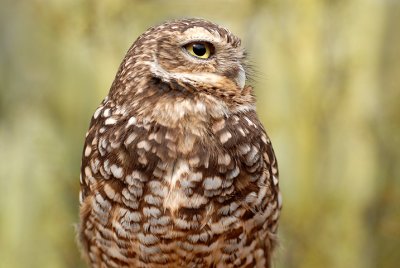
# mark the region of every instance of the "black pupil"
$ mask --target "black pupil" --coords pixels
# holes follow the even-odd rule
[[[199,43],[195,43],[194,45],[193,43],[193,52],[198,56],[203,56],[206,52],[206,46],[203,44]]]

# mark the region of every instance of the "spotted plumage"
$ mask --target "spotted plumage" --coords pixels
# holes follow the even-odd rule
[[[277,223],[282,202],[279,192],[277,163],[271,143],[256,115],[252,88],[245,84],[245,55],[240,46],[240,40],[224,28],[205,20],[187,19],[168,22],[150,29],[140,36],[129,50],[120,67],[108,95],[94,113],[84,145],[81,170],[80,215],[79,237],[84,254],[91,267],[270,267],[272,251],[276,242]]]

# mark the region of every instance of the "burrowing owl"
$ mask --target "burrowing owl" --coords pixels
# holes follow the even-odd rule
[[[109,93],[94,114],[86,137],[81,167],[80,218],[80,239],[84,253],[92,267],[269,267],[276,238],[277,224],[282,202],[279,191],[277,163],[271,143],[256,115],[252,88],[246,84],[245,54],[240,45],[240,40],[226,29],[210,22],[198,19],[184,19],[170,22],[151,28],[139,37],[129,50],[121,64]]]

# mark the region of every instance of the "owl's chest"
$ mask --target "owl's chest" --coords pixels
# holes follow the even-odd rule
[[[261,247],[257,240],[248,235],[251,233],[260,238],[265,238],[266,233],[262,230],[268,216],[260,212],[256,215],[248,209],[253,206],[257,195],[250,192],[246,195],[235,192],[234,181],[238,176],[239,172],[234,164],[230,169],[226,167],[226,172],[219,172],[218,168],[208,169],[191,158],[178,158],[174,161],[158,165],[157,176],[153,176],[145,183],[134,183],[142,188],[139,193],[133,195],[137,203],[134,213],[140,221],[139,233],[132,234],[134,247],[140,248],[143,256],[149,255],[157,261],[161,258],[165,258],[172,262],[176,261],[176,265],[180,264],[189,267],[209,267],[217,260],[234,261],[239,258],[244,260],[248,256]],[[213,165],[215,159],[210,159],[208,166]],[[234,253],[240,250],[241,254]],[[128,213],[125,217],[129,217]]]
[[[235,247],[241,243],[246,243],[242,234],[245,227],[245,222],[241,219],[247,209],[239,200],[232,198],[232,191],[228,190],[232,184],[228,182],[221,176],[214,174],[213,176],[194,168],[193,162],[183,158],[179,158],[166,166],[165,171],[161,178],[154,177],[144,184],[143,195],[137,199],[138,205],[137,211],[141,214],[141,226],[147,235],[137,243],[146,245],[148,237],[162,242],[161,250],[182,251],[183,255],[193,256],[197,253],[206,256],[212,260],[212,252],[218,250],[227,243],[224,237],[230,230],[237,230],[229,236]],[[167,241],[174,241],[173,244]]]
[[[180,119],[178,127],[172,127],[131,117],[114,125],[107,125],[104,134],[99,129],[99,136],[88,136],[88,144],[92,144],[89,156],[84,159],[84,171],[92,167],[92,171],[87,178],[90,189],[101,189],[86,203],[93,207],[88,218],[90,222],[104,222],[104,226],[111,226],[110,232],[129,240],[128,248],[139,254],[141,259],[157,262],[166,260],[172,263],[181,263],[188,264],[187,260],[196,260],[195,267],[208,267],[215,259],[230,258],[237,259],[236,251],[240,249],[244,258],[260,247],[249,234],[254,234],[258,237],[265,237],[264,226],[269,216],[266,207],[271,196],[267,181],[269,174],[265,172],[265,164],[260,155],[262,151],[259,139],[254,138],[256,131],[250,131],[254,125],[244,117],[246,124],[241,123],[238,117],[220,118],[196,128],[191,128],[192,121],[184,124],[186,116]],[[88,237],[96,236],[88,231]],[[136,261],[136,256],[129,260]]]
[[[129,126],[124,144],[128,152],[124,159],[131,175],[126,182],[132,184],[131,191],[136,191],[135,187],[143,187],[136,190],[142,195],[135,200],[140,203],[140,207],[149,208],[143,210],[146,217],[151,217],[158,210],[157,215],[169,216],[178,219],[176,225],[185,225],[187,229],[194,229],[208,224],[218,209],[227,210],[238,207],[234,201],[245,197],[256,189],[255,185],[260,176],[260,170],[262,163],[258,153],[259,148],[250,144],[245,135],[235,133],[249,131],[245,126],[240,126],[235,118],[221,118],[208,123],[203,122],[194,127],[192,122],[184,123],[187,118],[183,116],[175,128],[165,126],[159,123],[153,123],[149,128],[143,123],[143,132],[138,124]],[[254,175],[241,172],[243,164],[253,167]],[[131,178],[139,181],[136,183],[130,183]],[[129,139],[133,132],[135,139]],[[140,174],[139,178],[135,178],[135,174]],[[236,122],[237,128],[233,128]],[[138,194],[132,195],[136,198]]]
[[[229,176],[214,169],[205,168],[204,164],[210,168],[210,163],[199,164],[200,158],[196,156],[191,158],[178,158],[166,163],[159,163],[156,167],[151,178],[144,187],[147,194],[139,201],[146,205],[153,205],[160,210],[160,214],[170,217],[175,220],[174,225],[185,225],[184,229],[196,229],[209,223],[216,212],[217,207],[221,207],[222,202],[228,203],[231,198],[234,191],[233,180],[234,175],[239,173],[237,168],[229,171]],[[143,216],[151,217],[151,214]]]

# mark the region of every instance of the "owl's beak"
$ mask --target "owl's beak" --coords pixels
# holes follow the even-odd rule
[[[244,69],[242,65],[240,63],[239,66],[239,70],[237,75],[235,79],[236,83],[240,88],[242,91],[245,85],[246,79],[246,74]]]

